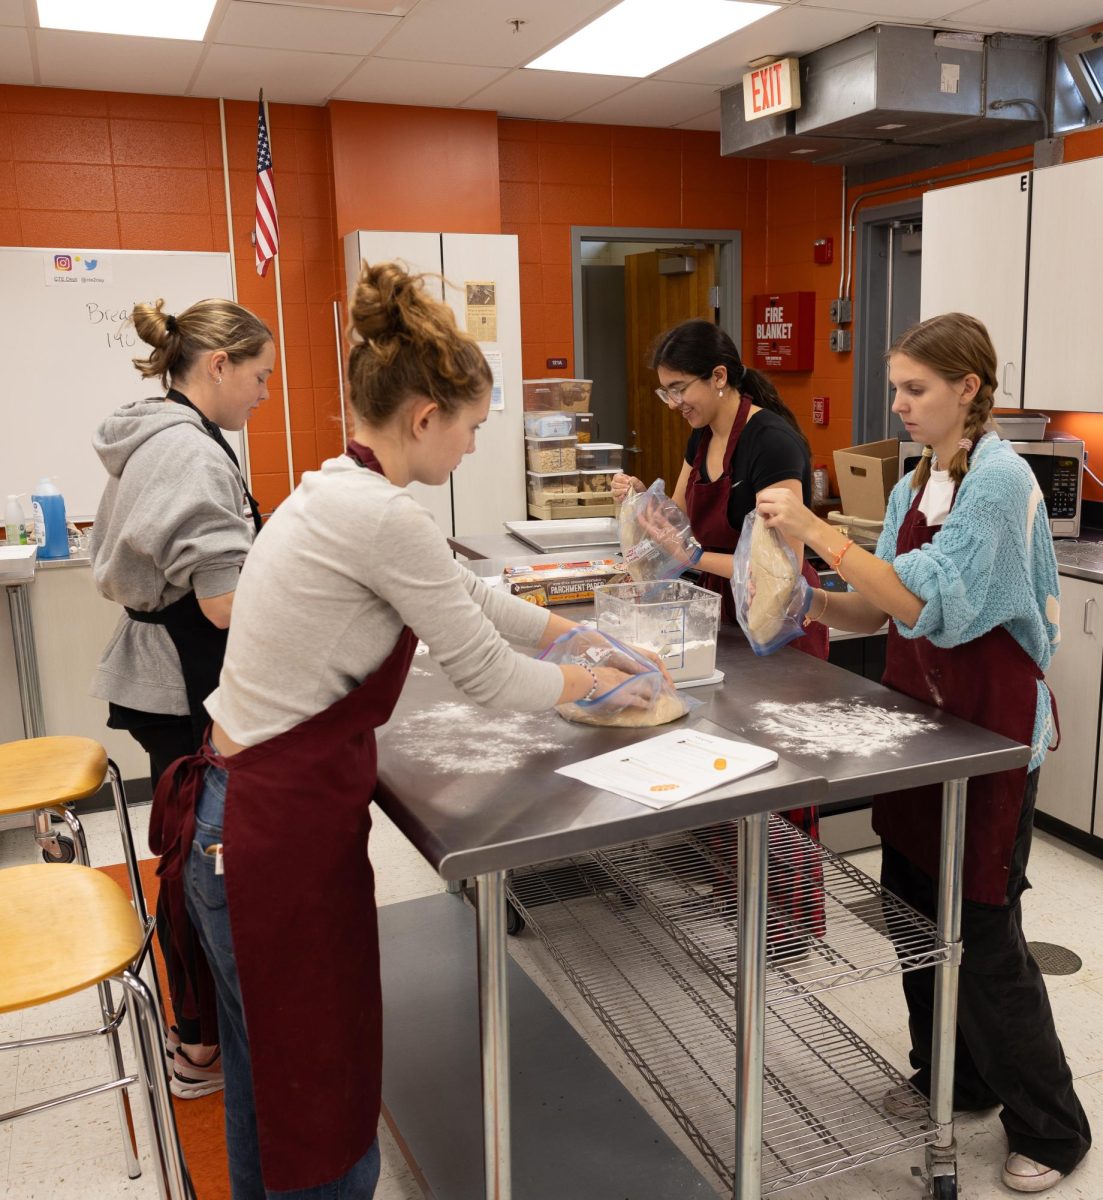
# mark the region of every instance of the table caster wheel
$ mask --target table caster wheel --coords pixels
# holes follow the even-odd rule
[[[941,1175],[933,1177],[931,1195],[934,1200],[957,1200],[958,1193],[956,1175]]]
[[[48,863],[70,863],[75,861],[76,855],[73,840],[60,835],[57,839],[58,855],[53,855],[46,849],[42,849],[42,859]]]
[[[506,909],[506,931],[508,936],[518,936],[525,928],[525,920],[512,903],[507,900]]]

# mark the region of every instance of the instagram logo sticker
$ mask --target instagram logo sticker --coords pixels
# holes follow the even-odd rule
[[[62,272],[71,272],[73,269],[73,260],[71,254],[54,254],[54,270]]]

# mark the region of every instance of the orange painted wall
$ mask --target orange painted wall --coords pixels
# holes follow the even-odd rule
[[[218,103],[210,100],[0,85],[0,245],[66,245],[102,248],[222,251],[228,250]],[[272,396],[251,421],[249,437],[254,487],[266,512],[289,491],[280,372],[288,372],[296,468],[307,469],[340,447],[336,349],[331,319],[322,306],[337,296],[337,267],[328,125],[323,109],[273,104],[270,118],[282,236],[281,253],[287,349],[272,382]],[[262,281],[256,276],[249,237],[253,226],[256,131],[256,105],[228,101],[227,116],[235,254],[240,300],[276,329],[275,272]]]
[[[328,108],[332,144],[337,230],[339,237],[357,229],[491,233],[500,232],[497,119],[494,113],[421,107],[331,101]]]

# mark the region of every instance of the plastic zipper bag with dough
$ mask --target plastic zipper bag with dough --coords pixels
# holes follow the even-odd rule
[[[812,590],[801,574],[801,567],[790,545],[778,531],[769,528],[753,509],[745,519],[733,558],[732,588],[738,621],[756,655],[769,655],[805,633],[803,619],[811,603]]]
[[[618,530],[622,552],[628,571],[636,582],[650,582],[675,578],[698,562],[703,552],[701,545],[693,535],[688,518],[665,493],[664,481],[659,479],[643,492],[628,491],[618,513]]]

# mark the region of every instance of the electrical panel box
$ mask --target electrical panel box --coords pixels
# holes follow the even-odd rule
[[[850,331],[841,329],[836,329],[831,331],[829,338],[829,343],[830,349],[834,352],[846,352],[852,350],[852,336]]]

